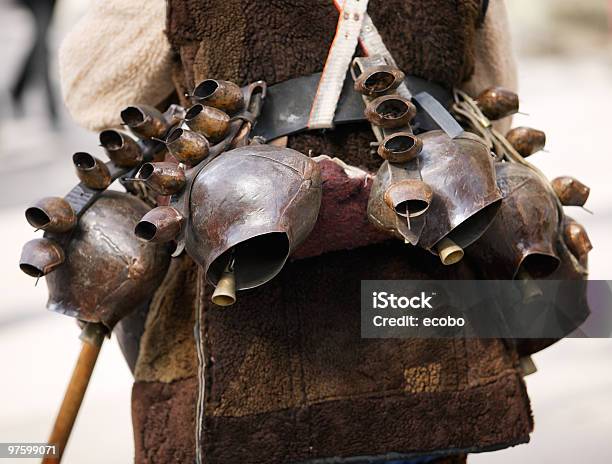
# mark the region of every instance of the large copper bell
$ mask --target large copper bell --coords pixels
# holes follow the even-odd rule
[[[137,239],[133,234],[134,226],[149,208],[144,202],[129,194],[107,191],[82,216],[65,248],[65,262],[46,276],[49,293],[48,308],[84,321],[104,323],[110,330],[124,316],[147,301],[163,279],[170,259],[169,249],[165,244],[147,243]]]
[[[499,207],[501,195],[496,185],[492,158],[488,149],[478,137],[467,132],[453,139],[441,131],[432,131],[420,135],[423,145],[421,152],[414,160],[401,164],[383,163],[377,174],[368,205],[368,216],[375,225],[412,244],[417,244],[439,256],[443,264],[448,265],[458,262],[463,256],[463,249],[478,239],[489,226]]]
[[[249,289],[263,284],[271,279],[280,271],[289,255],[307,236],[316,222],[321,200],[321,184],[320,171],[317,163],[297,151],[265,145],[253,145],[232,150],[222,154],[207,165],[196,177],[191,188],[189,223],[186,232],[186,250],[206,271],[207,279],[215,286],[232,260],[236,290]]]
[[[224,294],[213,296],[213,301],[223,306],[233,303],[235,297],[233,290],[249,289],[264,284],[278,274],[291,252],[302,243],[314,226],[317,218],[321,200],[321,177],[318,164],[295,150],[267,145],[253,144],[225,152],[187,173],[189,181],[183,192],[174,196],[169,206],[156,207],[142,219],[136,228],[136,235],[145,240],[166,241],[175,238],[181,250],[183,244],[188,254],[205,270],[208,281]]]
[[[516,163],[503,162],[496,165],[498,183],[504,198],[498,214],[489,228],[473,248],[473,255],[488,276],[495,279],[530,278],[543,278],[550,275],[557,269],[559,262],[556,246],[559,235],[559,212],[557,204],[551,191],[534,171],[523,165]]]
[[[423,142],[423,148],[418,158],[422,178],[433,190],[433,197],[426,215],[426,223],[419,241],[420,246],[439,255],[444,264],[452,264],[463,256],[463,250],[477,240],[489,226],[496,214],[501,202],[501,194],[496,184],[493,160],[489,150],[477,136],[467,132],[453,139],[441,131],[431,131],[420,136]]]

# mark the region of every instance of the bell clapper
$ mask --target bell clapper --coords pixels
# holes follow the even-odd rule
[[[235,259],[232,257],[222,274],[219,280],[211,299],[214,304],[225,307],[234,304],[236,300],[236,296],[234,267]]]
[[[439,255],[441,262],[445,265],[450,265],[458,263],[464,257],[464,252],[462,248],[449,238],[445,237],[436,244],[436,249]]]

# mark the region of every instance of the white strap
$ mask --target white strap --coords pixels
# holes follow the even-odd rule
[[[352,60],[366,13],[368,0],[343,0],[341,7],[335,0],[336,6],[340,12],[336,33],[327,58],[311,110],[308,127],[312,129],[332,128],[334,116],[347,71]]]

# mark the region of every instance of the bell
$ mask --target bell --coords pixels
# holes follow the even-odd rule
[[[477,97],[476,102],[484,115],[491,120],[497,120],[519,112],[519,99],[516,93],[501,87],[492,87],[484,91]]]
[[[121,117],[123,121],[137,136],[145,138],[163,138],[170,127],[170,125],[161,112],[152,106],[144,105],[138,106],[130,106],[121,111]]]
[[[65,256],[64,252],[58,243],[48,238],[37,238],[26,243],[23,247],[19,265],[21,270],[28,275],[37,278],[44,276],[55,270],[63,264],[65,260]]]
[[[566,216],[564,221],[563,232],[563,239],[569,250],[582,266],[586,267],[587,263],[588,253],[592,250],[593,246],[584,227],[580,224],[571,218]]]
[[[32,227],[55,233],[60,233],[67,232],[74,228],[77,222],[77,218],[73,209],[67,201],[59,197],[47,197],[38,201],[27,209],[25,213],[26,219]]]
[[[197,164],[205,158],[209,153],[209,143],[205,136],[193,131],[177,128],[169,134],[166,140],[166,145],[170,154],[180,162],[192,166]]]
[[[405,76],[403,72],[394,66],[384,65],[370,67],[355,80],[354,89],[360,94],[372,97],[378,97],[398,88],[403,81]]]
[[[171,162],[154,162],[143,164],[137,174],[137,179],[143,180],[147,186],[161,195],[173,195],[180,192],[185,187],[186,181],[184,170],[176,164]]]
[[[417,111],[415,106],[408,100],[397,95],[386,95],[377,98],[369,102],[364,113],[367,120],[372,124],[387,129],[399,128],[408,126],[410,122],[416,115]]]
[[[590,188],[571,176],[563,176],[554,179],[551,183],[552,186],[557,195],[564,206],[583,206],[586,202],[590,193]]]
[[[145,214],[136,226],[134,231],[136,236],[142,240],[156,242],[167,242],[176,238],[181,230],[184,220],[181,214],[174,208],[170,206],[158,206]]]
[[[321,200],[321,182],[319,166],[313,160],[294,150],[267,145],[250,145],[225,152],[212,160],[198,172],[189,189],[185,190],[184,195],[190,195],[188,203],[182,197],[176,198],[176,204],[190,203],[184,235],[185,250],[203,268],[210,283],[216,286],[220,283],[225,269],[232,259],[236,290],[249,289],[263,284],[273,278],[282,268],[289,255],[308,235],[316,222]]]
[[[420,138],[408,132],[396,132],[385,137],[381,142],[378,148],[378,155],[392,163],[402,163],[415,158],[420,152],[422,148],[422,142]]]
[[[476,135],[466,132],[452,139],[442,131],[430,131],[420,136],[423,143],[423,149],[419,155],[412,163],[418,163],[422,179],[433,191],[432,201],[426,214],[426,223],[419,240],[418,245],[439,256],[443,264],[448,265],[457,263],[463,256],[463,250],[480,238],[492,222],[499,208],[501,201],[501,194],[496,184],[493,159],[488,148]]]
[[[200,104],[196,104],[189,109],[186,113],[185,122],[190,129],[203,135],[214,144],[226,137],[230,127],[230,117],[223,111],[213,107]]]
[[[105,163],[89,154],[84,152],[78,152],[73,155],[73,163],[76,169],[77,176],[86,187],[96,190],[104,190],[113,182],[108,168]]]
[[[527,127],[518,127],[510,130],[506,135],[506,139],[519,154],[525,158],[543,149],[546,142],[546,136],[544,132],[539,130]]]
[[[554,198],[539,176],[529,168],[519,163],[502,162],[496,164],[497,182],[503,195],[501,207],[492,224],[472,248],[470,254],[490,279],[540,279],[551,275],[559,265],[559,260],[555,245],[558,237],[559,215],[557,204]]]
[[[370,194],[367,211],[369,220],[380,229],[414,245],[417,243],[425,221],[418,217],[425,213],[431,204],[433,193],[432,188],[420,179],[420,173],[414,169],[410,170],[411,166],[392,164],[386,161],[379,169],[374,179]]]
[[[105,150],[108,157],[116,166],[124,168],[131,168],[137,166],[143,160],[143,154],[141,149],[135,140],[123,133],[115,130],[110,129],[100,132],[99,137],[100,143]]]
[[[194,90],[193,95],[193,99],[198,102],[218,109],[230,114],[236,113],[244,107],[244,99],[242,91],[238,85],[232,82],[228,81],[210,79],[206,79],[198,84]]]
[[[46,277],[49,291],[48,309],[89,322],[102,322],[110,329],[125,315],[147,302],[164,277],[170,259],[168,246],[138,240],[133,234],[133,227],[149,208],[144,202],[131,195],[108,190],[84,213],[80,219],[74,235],[65,247],[65,263]]]

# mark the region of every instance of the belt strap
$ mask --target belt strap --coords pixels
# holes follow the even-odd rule
[[[309,129],[309,112],[316,94],[321,73],[316,73],[307,76],[303,76],[279,83],[268,87],[266,97],[262,111],[252,131],[252,136],[260,136],[267,142],[285,136],[302,132]],[[441,129],[445,130],[440,121],[449,118],[448,123],[450,128],[454,122],[454,131],[462,130],[446,109],[450,107],[452,100],[452,93],[439,85],[414,76],[407,76],[405,82],[415,95],[415,100],[419,106],[423,105],[418,112],[416,117],[412,124],[413,129],[416,133],[430,130]],[[360,94],[354,91],[354,82],[349,72],[343,86],[333,121],[334,125],[360,122],[365,121],[364,112],[365,106]],[[431,98],[420,99],[420,93],[427,93]],[[432,108],[439,108],[441,115],[437,114]],[[427,113],[433,113],[434,118]]]
[[[333,127],[334,114],[336,110],[338,101],[349,65],[355,52],[367,7],[368,0],[344,0],[340,9],[339,19],[335,36],[329,51],[316,93],[311,108],[308,125],[312,129],[320,129]]]

